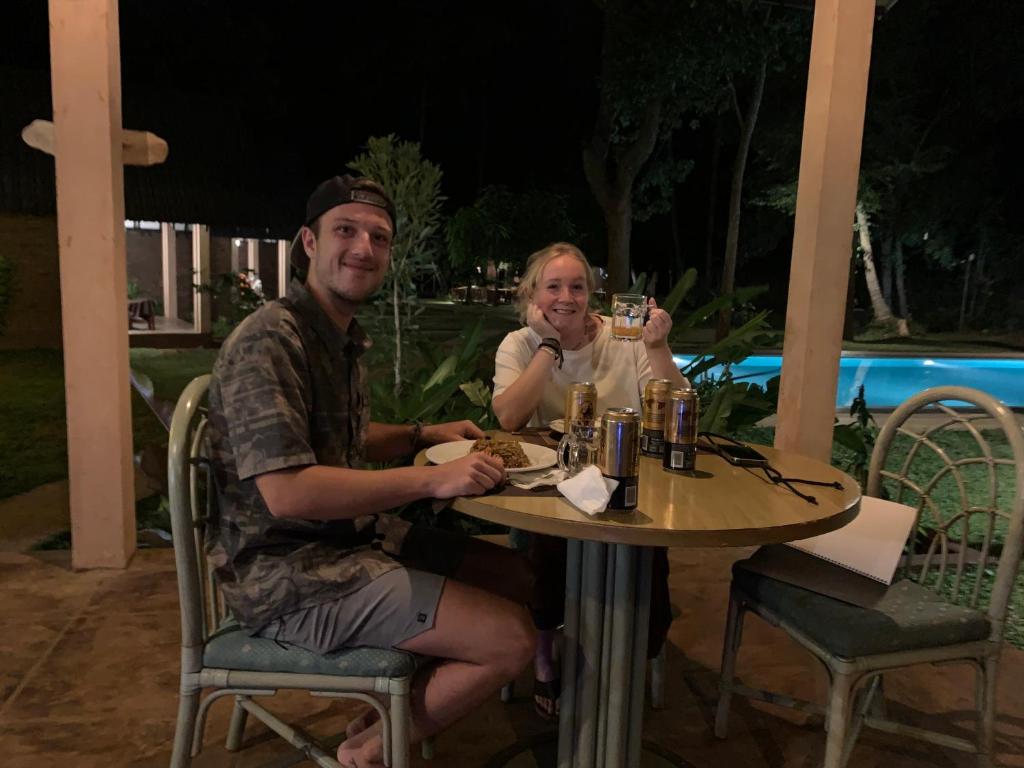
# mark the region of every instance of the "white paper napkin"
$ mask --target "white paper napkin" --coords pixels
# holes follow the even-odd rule
[[[590,465],[574,476],[559,483],[556,488],[575,506],[582,511],[590,515],[595,515],[603,512],[606,508],[612,493],[618,487],[619,481],[604,477],[597,466]]]
[[[565,479],[567,475],[563,470],[556,468],[524,473],[508,474],[508,482],[513,485],[521,489],[529,489],[551,485],[555,485]]]

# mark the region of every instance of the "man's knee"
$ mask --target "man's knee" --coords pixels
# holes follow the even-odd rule
[[[523,606],[515,606],[505,619],[501,635],[502,648],[495,656],[498,664],[502,665],[504,676],[510,680],[515,678],[531,661],[535,654],[537,639],[535,627],[529,612]]]

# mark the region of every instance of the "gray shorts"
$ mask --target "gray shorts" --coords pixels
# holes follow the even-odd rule
[[[292,644],[322,654],[348,647],[367,646],[387,648],[399,645],[434,626],[436,612],[445,582],[445,576],[406,567],[401,567],[381,575],[365,586],[336,600],[295,611],[269,623],[255,634],[259,636]]]

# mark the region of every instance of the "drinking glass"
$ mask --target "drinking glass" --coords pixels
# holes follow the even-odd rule
[[[592,424],[577,423],[572,424],[570,430],[563,435],[556,450],[558,464],[559,468],[565,471],[571,476],[597,461],[600,432],[599,421]]]
[[[612,322],[611,337],[616,340],[632,342],[642,340],[643,327],[647,313],[647,300],[645,296],[637,294],[614,294],[612,302]]]

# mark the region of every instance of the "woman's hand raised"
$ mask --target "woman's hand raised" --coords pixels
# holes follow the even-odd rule
[[[657,307],[656,301],[651,297],[648,306],[648,318],[643,330],[643,341],[649,349],[659,348],[667,345],[667,339],[672,326],[672,320],[670,314],[664,310]]]
[[[551,324],[546,317],[541,309],[535,303],[531,303],[527,306],[526,315],[527,325],[539,335],[543,338],[553,338],[560,341],[560,334]]]

